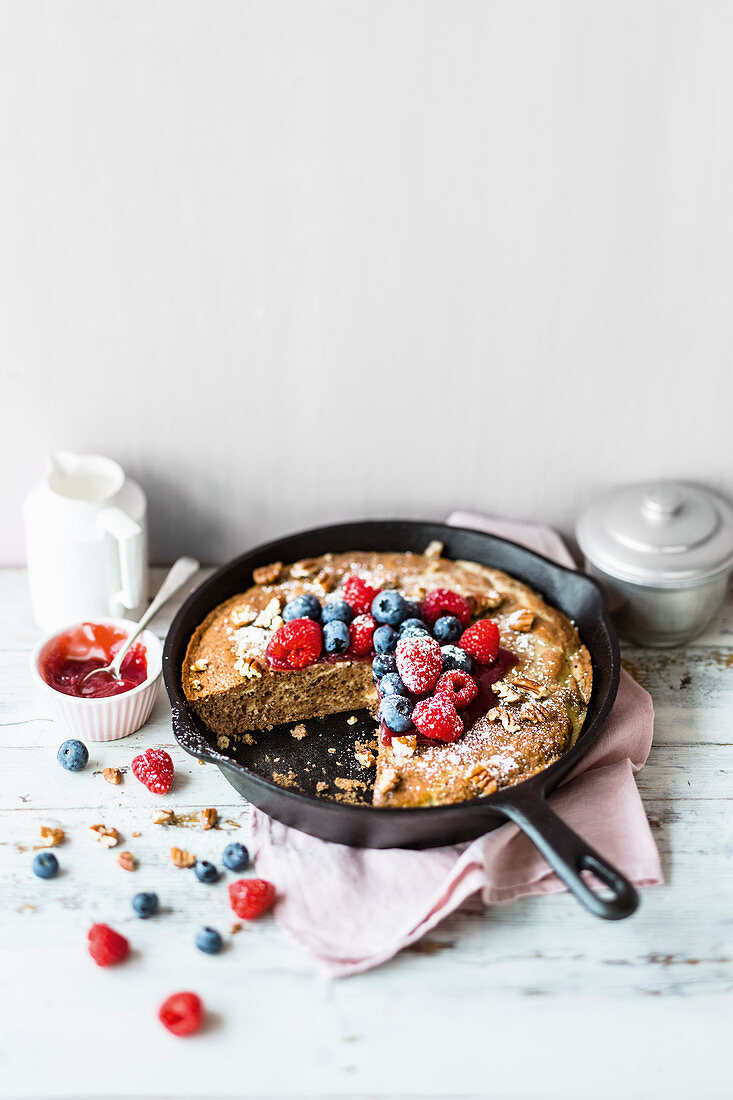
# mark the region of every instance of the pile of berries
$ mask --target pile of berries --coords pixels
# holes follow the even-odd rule
[[[380,697],[379,719],[391,734],[405,734],[415,729],[425,737],[449,742],[457,739],[464,731],[459,713],[475,699],[478,688],[472,676],[475,663],[492,666],[499,652],[499,631],[496,623],[485,618],[472,623],[472,610],[466,598],[450,590],[439,588],[428,593],[421,605],[411,602],[395,589],[375,589],[358,576],[350,576],[345,582],[342,598],[335,598],[322,605],[315,595],[305,594],[292,599],[283,610],[283,625],[273,634],[266,653],[271,667],[278,669],[302,669],[325,657],[373,656],[372,670]]]

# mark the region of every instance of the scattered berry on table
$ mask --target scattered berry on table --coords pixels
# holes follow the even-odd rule
[[[390,732],[398,734],[404,733],[411,729],[413,725],[412,717],[414,704],[407,696],[398,694],[388,694],[382,698],[378,714],[380,720]]]
[[[381,654],[388,654],[393,653],[396,647],[398,636],[396,631],[390,626],[385,624],[376,629],[373,636],[373,646],[376,653]]]
[[[372,669],[374,682],[377,683],[385,676],[391,673],[395,673],[397,668],[396,663],[396,657],[392,654],[377,654],[374,658],[372,664]]]
[[[250,856],[247,848],[242,844],[238,842],[233,842],[226,847],[223,853],[222,861],[227,869],[238,872],[246,870],[250,864]]]
[[[433,625],[433,634],[436,639],[442,645],[456,642],[461,636],[463,629],[461,622],[456,616],[450,615],[446,615],[438,618]]]
[[[38,852],[33,859],[32,867],[34,874],[38,877],[44,879],[50,879],[56,876],[59,870],[59,866],[57,858],[52,852]]]
[[[473,668],[473,659],[466,651],[459,647],[452,644],[441,646],[443,669],[445,671],[455,669],[471,674]]]
[[[351,651],[356,655],[363,656],[371,653],[372,649],[373,636],[377,625],[371,614],[360,614],[353,621],[350,626]]]
[[[378,687],[379,695],[384,696],[393,694],[402,695],[407,695],[407,689],[398,673],[395,672],[386,674],[379,682]]]
[[[169,754],[165,750],[149,748],[143,753],[133,758],[131,766],[134,775],[150,792],[158,794],[165,794],[169,792],[172,786],[174,773],[173,762]]]
[[[159,901],[157,894],[152,892],[141,892],[133,896],[132,901],[132,906],[136,914],[142,919],[147,919],[153,916],[157,912]]]
[[[207,954],[218,954],[223,949],[223,941],[219,931],[207,926],[198,931],[195,938],[195,945],[201,951]]]
[[[424,635],[429,635],[429,630],[425,623],[420,618],[410,618],[403,621],[399,628],[399,639],[409,636]]]
[[[339,620],[334,620],[324,624],[323,629],[323,643],[325,651],[330,654],[335,655],[344,653],[348,648],[350,644],[350,636],[349,627],[346,622]]]
[[[129,952],[129,945],[127,939],[105,924],[99,923],[92,925],[88,933],[89,954],[100,967],[105,967],[117,964],[125,960]]]
[[[285,622],[289,622],[296,619],[305,618],[318,622],[322,619],[322,607],[320,602],[316,596],[308,593],[306,593],[291,600],[285,604],[282,613],[282,617]]]
[[[415,705],[412,716],[414,724],[421,734],[429,738],[447,742],[452,742],[458,739],[464,732],[463,724],[450,698],[445,693],[422,700]]]
[[[270,908],[276,897],[275,887],[268,881],[260,879],[242,879],[229,885],[229,895],[231,908],[240,919],[253,919],[258,917]]]
[[[322,609],[322,619],[324,623],[335,621],[340,621],[344,622],[348,625],[353,619],[355,614],[353,609],[345,600],[335,599],[325,603]]]
[[[203,1005],[198,995],[192,992],[185,991],[172,994],[161,1005],[158,1014],[159,1020],[172,1034],[181,1037],[193,1034],[200,1030],[203,1022]]]
[[[437,641],[428,635],[402,637],[397,646],[396,653],[397,670],[405,685],[411,692],[419,694],[433,689],[442,670],[442,656],[441,649]]]
[[[319,624],[308,618],[300,618],[284,624],[277,629],[271,638],[266,651],[268,658],[287,668],[294,669],[302,669],[316,662],[320,656],[322,645],[322,632]]]
[[[371,613],[378,623],[396,627],[407,617],[406,600],[397,590],[382,590],[373,600],[371,606]]]
[[[88,750],[84,743],[76,739],[69,739],[62,743],[58,750],[57,759],[63,768],[72,772],[77,772],[82,770],[88,762],[89,756]]]
[[[448,589],[438,588],[428,593],[424,599],[422,611],[424,620],[432,625],[439,618],[445,616],[456,616],[464,628],[470,624],[472,616],[471,607],[465,598]]]
[[[478,688],[476,682],[469,674],[459,670],[448,670],[441,675],[436,686],[435,695],[446,694],[456,708],[460,710],[468,706],[477,696]]]
[[[205,860],[198,860],[194,866],[194,872],[198,880],[203,883],[210,884],[214,882],[218,879],[219,873],[217,867],[209,861]]]
[[[344,600],[351,606],[357,615],[369,613],[372,602],[380,590],[370,586],[360,577],[352,575],[345,582],[343,593]]]
[[[493,664],[499,652],[500,638],[498,626],[493,620],[484,619],[478,621],[468,628],[463,634],[460,642],[461,648],[473,656],[479,662],[486,665]]]

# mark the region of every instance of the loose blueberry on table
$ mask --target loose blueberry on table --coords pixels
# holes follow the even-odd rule
[[[223,941],[219,931],[207,926],[198,931],[195,938],[195,944],[198,949],[204,953],[212,955],[220,953],[223,948]]]
[[[157,912],[159,903],[157,893],[152,892],[141,892],[133,896],[132,901],[132,906],[137,915],[142,919],[147,919],[153,916]]]
[[[89,753],[87,748],[84,743],[77,739],[69,739],[62,743],[57,754],[57,759],[60,765],[66,770],[73,772],[77,772],[83,770],[87,765],[89,758]]]
[[[44,879],[50,879],[54,877],[58,874],[59,868],[58,860],[54,854],[50,852],[39,852],[34,856],[32,867],[34,874],[38,877]]]
[[[246,870],[249,866],[250,862],[250,858],[248,850],[244,845],[238,842],[233,842],[226,847],[223,853],[222,861],[227,869],[237,872]]]

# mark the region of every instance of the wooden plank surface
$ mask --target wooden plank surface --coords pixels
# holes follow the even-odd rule
[[[592,919],[567,895],[530,899],[485,911],[470,907],[447,920],[423,941],[381,969],[343,982],[328,981],[270,919],[228,937],[221,957],[204,957],[192,946],[193,933],[206,922],[228,933],[232,923],[224,881],[207,888],[171,865],[167,851],[173,843],[216,861],[229,838],[247,838],[247,808],[215,769],[184,756],[173,742],[167,705],[162,696],[146,729],[128,739],[93,748],[90,764],[80,775],[65,773],[54,761],[61,735],[33,694],[26,668],[38,634],[29,616],[22,570],[2,570],[0,584],[4,621],[0,646],[0,717],[3,749],[0,773],[1,974],[0,1096],[187,1098],[282,1096],[730,1096],[728,1057],[733,979],[733,828],[731,786],[733,767],[733,600],[705,636],[686,649],[666,652],[625,647],[624,663],[652,693],[656,714],[655,744],[638,782],[662,855],[667,885],[644,893],[640,910],[631,920],[612,925]],[[151,822],[162,803],[126,774],[117,788],[96,774],[103,765],[126,767],[136,750],[162,744],[174,755],[178,781],[169,801],[182,813],[217,806],[222,827],[205,833],[192,821],[168,830]],[[168,991],[194,987],[213,1014],[207,1031],[187,1043],[169,1037],[155,1021],[155,1008]],[[129,964],[111,972],[98,970],[85,953],[85,931],[93,920],[107,920],[128,935],[135,951]],[[58,853],[64,871],[50,883],[35,879],[29,865],[43,824],[63,826],[69,838]],[[90,837],[89,826],[99,821],[116,826],[141,865],[130,875]],[[164,911],[151,922],[137,921],[129,906],[130,894],[145,887],[158,891]],[[164,634],[171,611],[156,626]]]

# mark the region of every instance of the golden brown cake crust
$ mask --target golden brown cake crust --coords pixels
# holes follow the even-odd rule
[[[446,560],[437,544],[423,554],[372,552],[329,554],[288,565],[277,563],[255,572],[253,587],[216,607],[192,635],[184,661],[182,681],[189,704],[219,739],[247,735],[248,731],[362,707],[376,708],[377,700],[369,661],[320,662],[298,672],[272,672],[263,657],[269,638],[282,622],[280,613],[286,601],[307,592],[322,599],[340,597],[345,579],[355,573],[376,588],[398,588],[408,599],[421,600],[433,588],[449,588],[468,599],[475,617],[492,617],[499,626],[502,648],[513,654],[517,662],[495,687],[496,703],[453,744],[419,742],[413,737],[394,737],[391,745],[379,745],[373,800],[375,805],[396,807],[433,805],[483,796],[528,777],[554,761],[573,744],[583,724],[592,686],[592,665],[572,623],[526,585],[503,572],[476,563]]]

